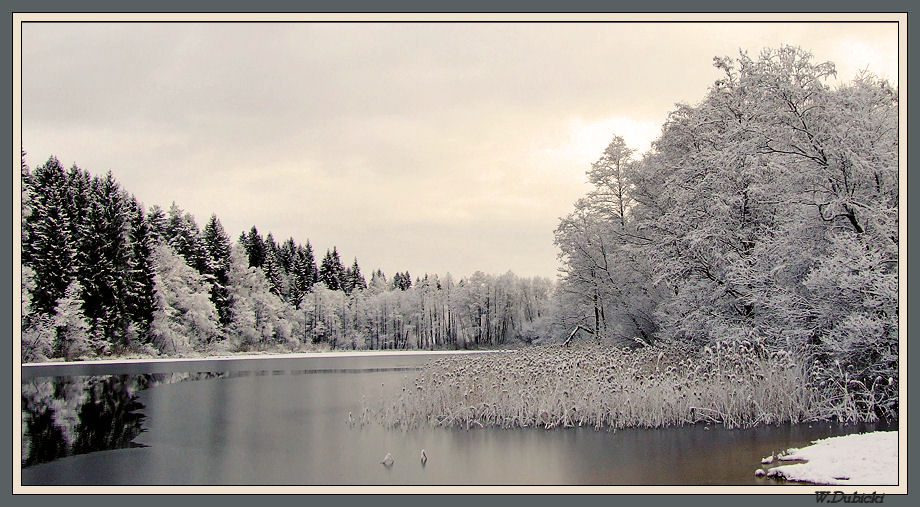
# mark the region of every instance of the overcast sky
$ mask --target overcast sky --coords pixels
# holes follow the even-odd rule
[[[32,168],[54,153],[67,167],[74,163],[98,175],[110,171],[147,206],[175,202],[196,216],[200,227],[216,212],[233,238],[255,223],[261,232],[312,243],[319,257],[334,244],[348,263],[356,255],[366,275],[379,266],[390,277],[395,270],[467,275],[476,270],[555,277],[557,263],[552,230],[587,188],[584,173],[616,132],[636,149],[645,150],[676,102],[697,103],[717,76],[711,57],[792,43],[812,51],[818,59],[836,62],[840,81],[865,68],[895,81],[897,76],[897,25],[891,24],[50,24],[26,23],[23,27],[23,144]]]

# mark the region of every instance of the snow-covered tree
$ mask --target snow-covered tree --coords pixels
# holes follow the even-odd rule
[[[231,253],[230,278],[229,289],[232,302],[230,323],[227,327],[227,334],[236,347],[250,347],[264,343],[281,342],[286,341],[292,333],[291,323],[285,321],[288,306],[276,295],[272,293],[270,285],[262,269],[249,265],[249,257],[240,243],[233,246]]]
[[[211,269],[205,241],[193,215],[182,210],[174,201],[169,210],[166,225],[166,239],[172,248],[185,259],[187,263],[194,268],[201,274],[209,274]]]
[[[23,362],[38,362],[52,356],[52,343],[56,334],[51,315],[33,311],[31,296],[35,286],[35,275],[31,267],[23,265],[21,273],[21,358]]]
[[[367,284],[366,280],[362,274],[356,258],[355,258],[352,265],[345,270],[344,277],[343,289],[347,294],[351,294],[354,290],[362,291],[367,288]]]
[[[147,340],[150,325],[157,307],[155,288],[156,269],[154,263],[153,252],[154,240],[150,234],[149,223],[146,218],[143,207],[133,197],[128,200],[129,220],[129,231],[128,238],[130,249],[127,295],[127,309],[142,339]]]
[[[75,248],[71,237],[65,195],[65,179],[64,170],[56,158],[50,157],[46,163],[36,168],[31,176],[32,197],[30,201],[31,211],[24,221],[28,242],[23,245],[23,262],[33,268],[35,285],[32,291],[32,306],[34,311],[50,315],[54,310],[57,300],[63,296],[74,275]]]
[[[219,335],[217,312],[208,295],[210,285],[206,277],[187,265],[184,258],[178,254],[168,245],[160,243],[154,251],[154,260],[157,274],[155,280],[158,307],[153,319],[150,332],[155,346],[163,353],[172,355],[181,354],[193,349],[202,349],[216,339]]]
[[[167,234],[167,219],[166,214],[161,207],[157,205],[151,206],[147,215],[147,219],[151,236],[157,241],[168,241]]]
[[[263,239],[254,225],[247,236],[245,232],[241,238],[241,242],[243,245],[248,256],[248,260],[250,267],[262,267],[265,261],[265,244]]]
[[[55,338],[52,344],[52,356],[57,357],[62,357],[66,360],[72,360],[78,357],[91,353],[95,343],[90,334],[90,327],[83,312],[81,296],[82,290],[78,281],[74,280],[66,290],[64,296],[57,301],[56,311],[52,321],[56,334]]]
[[[265,276],[269,283],[272,293],[280,298],[284,298],[288,292],[286,274],[280,254],[280,250],[274,240],[273,236],[270,232],[266,237],[265,246],[265,260],[262,266]]]
[[[318,274],[319,280],[323,282],[328,289],[333,290],[343,290],[343,284],[345,276],[345,269],[341,262],[337,249],[333,247],[332,251],[327,250],[326,254],[321,263]]]
[[[217,216],[213,213],[204,230],[203,237],[208,257],[208,265],[212,276],[211,280],[210,297],[217,310],[221,325],[225,326],[229,324],[231,316],[231,302],[229,290],[229,280],[231,249],[230,240]]]
[[[587,173],[594,188],[561,223],[555,234],[564,268],[558,296],[563,305],[560,320],[606,334],[698,342],[744,338],[817,356],[825,364],[848,364],[850,379],[866,387],[892,377],[881,398],[896,402],[898,306],[898,186],[897,89],[870,75],[833,87],[834,65],[815,61],[806,51],[789,46],[762,51],[755,59],[743,52],[735,58],[715,58],[715,66],[722,74],[698,105],[679,105],[669,116],[651,151],[636,161],[616,138]]]

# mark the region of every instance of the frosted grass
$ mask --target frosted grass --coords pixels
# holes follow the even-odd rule
[[[865,413],[863,420],[871,420],[871,411],[835,406],[827,401],[835,398],[815,384],[807,361],[797,359],[792,353],[782,350],[769,351],[759,344],[743,340],[724,342],[697,351],[686,345],[660,345],[638,349],[624,349],[588,344],[569,348],[556,345],[534,347],[485,355],[442,358],[429,363],[414,379],[408,379],[398,396],[367,406],[362,419],[375,418],[387,427],[409,429],[423,425],[467,429],[481,427],[550,429],[580,426],[604,429],[635,427],[652,428],[702,423],[720,424],[732,429],[767,424],[790,423],[836,418],[842,413]],[[845,397],[854,406],[857,395]]]

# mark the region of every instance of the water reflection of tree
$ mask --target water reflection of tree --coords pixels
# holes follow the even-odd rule
[[[138,446],[133,440],[144,430],[143,425],[146,417],[143,411],[145,407],[138,399],[138,393],[142,390],[164,384],[241,375],[249,372],[204,372],[198,373],[178,372],[134,375],[49,377],[31,379],[22,384],[22,466],[26,467],[71,455]]]
[[[145,406],[138,401],[136,394],[125,385],[131,380],[126,376],[112,377],[110,381],[98,383],[88,389],[88,399],[79,409],[79,422],[75,430],[75,440],[72,447],[73,454],[81,454],[101,450],[131,447],[133,439],[143,431],[142,423],[145,417],[140,411]]]
[[[54,409],[47,408],[38,414],[32,414],[24,424],[24,434],[29,435],[28,444],[24,438],[22,466],[29,466],[34,464],[53,460],[68,455],[68,446],[60,427],[54,424]]]
[[[149,380],[134,376],[123,375],[106,377],[63,377],[33,380],[23,385],[22,401],[23,415],[23,445],[22,466],[28,466],[75,454],[134,446],[132,441],[143,429],[144,416],[140,411],[145,407],[138,401],[136,392],[149,384]]]

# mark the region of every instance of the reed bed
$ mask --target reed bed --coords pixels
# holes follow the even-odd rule
[[[732,428],[833,418],[842,409],[827,405],[827,395],[817,387],[807,361],[796,359],[792,353],[782,350],[767,351],[762,345],[740,339],[695,350],[688,346],[672,344],[630,349],[585,345],[570,347],[551,345],[472,356],[459,356],[435,360],[422,369],[414,379],[407,378],[401,393],[395,399],[379,400],[377,407],[365,407],[363,418],[374,417],[387,427],[411,429],[423,424],[451,428],[551,428],[585,426],[600,430],[633,427],[660,427],[702,423],[720,424]]]

